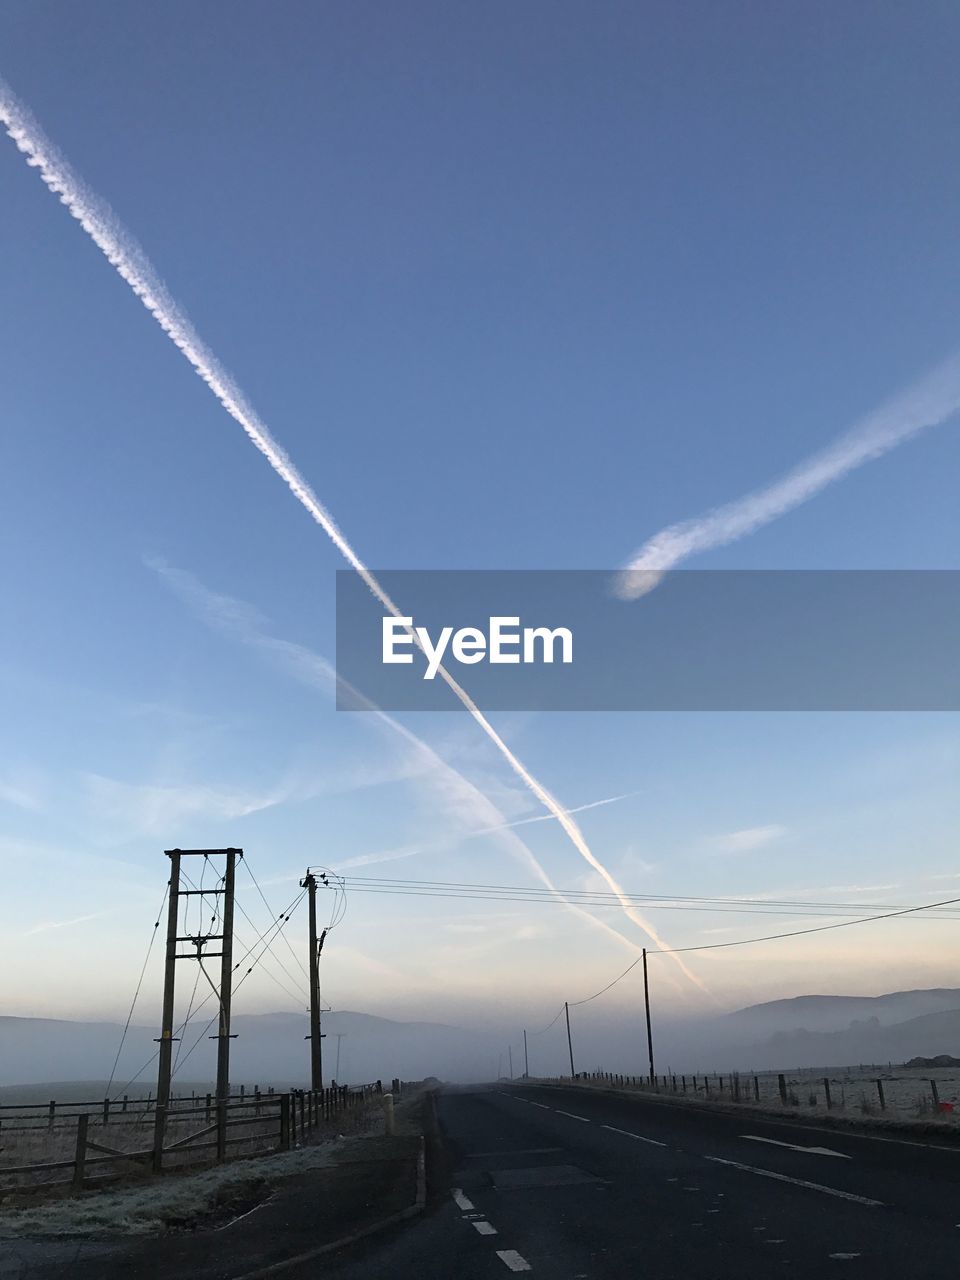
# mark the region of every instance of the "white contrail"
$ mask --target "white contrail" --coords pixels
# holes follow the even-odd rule
[[[437,841],[427,844],[409,845],[357,856],[337,863],[338,870],[405,859],[425,853],[438,851],[448,847],[450,841]],[[534,823],[555,821],[554,814],[546,813],[503,822],[464,833],[457,838],[463,840],[481,838],[504,830]],[[568,809],[567,813],[577,813],[615,803],[638,793],[623,793],[618,795],[574,806]]]
[[[343,679],[323,656],[305,646],[270,635],[263,628],[257,612],[238,600],[212,592],[189,573],[171,566],[160,558],[147,557],[144,562],[186,603],[201,615],[208,624],[275,661],[287,673],[309,687],[332,691],[341,690],[360,708],[372,714],[376,722],[408,744],[432,769],[434,776],[468,801],[474,814],[487,824],[485,830],[499,838],[568,909],[603,931],[636,954],[640,953],[640,947],[609,924],[564,897],[526,843],[514,832],[502,811],[468,778],[440,756],[432,747]]]
[[[637,599],[655,587],[665,572],[696,553],[729,544],[795,508],[858,467],[886,453],[930,426],[940,425],[960,410],[960,355],[954,355],[905,391],[866,416],[831,444],[803,461],[781,478],[762,489],[711,510],[704,515],[669,526],[650,538],[634,555],[617,577],[616,590],[621,599]]]
[[[68,209],[226,409],[384,607],[397,619],[404,616],[352,547],[331,516],[289,458],[170,295],[140,246],[127,233],[109,209],[80,181],[5,83],[0,79],[0,119],[14,143],[47,186]],[[514,771],[558,821],[578,851],[618,895],[625,913],[662,949],[670,950],[651,925],[631,906],[616,881],[592,852],[575,821],[555,798],[521,763],[459,683],[441,665],[438,673],[499,750]],[[706,990],[678,955],[674,960],[693,984]]]

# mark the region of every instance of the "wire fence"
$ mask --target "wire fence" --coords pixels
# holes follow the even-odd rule
[[[655,1075],[651,1078],[599,1071],[549,1078],[558,1082],[572,1082],[590,1086],[685,1097],[692,1101],[750,1105],[782,1111],[845,1115],[902,1121],[938,1121],[946,1127],[960,1127],[960,1072],[903,1068],[863,1064],[841,1069],[804,1068],[788,1072],[741,1072]]]

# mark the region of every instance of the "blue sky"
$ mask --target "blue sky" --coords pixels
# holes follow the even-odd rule
[[[960,18],[948,4],[445,4],[73,6],[11,2],[0,17],[2,72],[84,180],[111,205],[367,561],[376,568],[617,567],[658,530],[769,483],[957,350],[959,189],[953,63]],[[465,715],[401,718],[437,755],[431,764],[390,726],[338,712],[307,654],[333,659],[335,552],[93,246],[4,138],[1,337],[6,464],[0,473],[0,565],[9,620],[0,637],[0,853],[5,879],[0,928],[23,976],[4,1012],[118,1016],[123,1010],[162,888],[164,847],[239,844],[279,902],[307,860],[331,864],[416,846],[426,851],[370,872],[501,883],[536,883],[510,838],[473,834],[490,824],[480,792],[512,820],[540,809]],[[509,745],[567,806],[628,794],[581,817],[591,847],[630,890],[910,902],[950,896],[956,823],[957,724],[954,716],[581,716],[497,716]],[[555,907],[507,908],[356,896],[325,969],[327,997],[339,1007],[485,1021],[527,1017],[606,981],[630,953],[607,934]],[[750,536],[690,561],[698,567],[958,567],[957,422],[922,433]],[[951,984],[955,924],[902,922],[690,961],[721,1006],[808,989],[879,991],[891,986],[883,949],[906,944],[898,985]],[[553,820],[518,829],[557,885],[592,886],[597,881]],[[758,918],[659,912],[655,925],[676,946],[755,932]],[[250,1008],[291,1005],[266,981],[250,992]],[[679,1007],[702,997],[665,965]]]

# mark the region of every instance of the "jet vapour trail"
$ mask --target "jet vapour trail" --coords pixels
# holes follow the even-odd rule
[[[529,847],[516,833],[500,809],[465,775],[445,760],[427,743],[341,677],[324,657],[302,645],[267,634],[261,627],[254,611],[240,601],[212,592],[188,572],[173,567],[161,558],[146,557],[145,562],[187,605],[195,610],[208,625],[279,662],[283,669],[308,687],[326,690],[341,689],[361,709],[371,713],[391,733],[399,737],[432,767],[435,777],[442,778],[456,792],[466,797],[478,807],[486,824],[484,831],[500,839],[569,910],[608,934],[636,954],[642,948],[603,920],[563,896]],[[580,807],[587,808],[611,801],[615,798]]]
[[[736,541],[800,505],[862,465],[885,454],[930,426],[940,425],[960,410],[960,355],[954,355],[890,401],[876,409],[826,447],[812,455],[770,485],[694,518],[671,525],[650,538],[634,555],[616,579],[616,593],[623,599],[636,599],[655,588],[664,573],[692,555]]]
[[[383,606],[397,619],[405,616],[363,562],[301,474],[170,295],[141,247],[129,236],[109,209],[78,179],[7,85],[0,79],[0,121],[29,164],[76,219],[224,407],[321,528]],[[632,908],[614,878],[594,855],[573,818],[517,758],[459,683],[440,665],[439,675],[499,750],[512,769],[555,817],[578,851],[616,893],[626,914],[663,950],[671,950],[646,920]],[[692,983],[705,992],[706,988],[676,954],[675,961]],[[407,630],[419,645],[415,632]]]

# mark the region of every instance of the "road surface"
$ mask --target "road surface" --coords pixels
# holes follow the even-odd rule
[[[526,1272],[545,1280],[720,1280],[767,1280],[775,1276],[945,1280],[960,1275],[960,1148],[889,1136],[872,1137],[746,1115],[706,1111],[651,1099],[639,1100],[579,1090],[516,1084],[441,1093],[438,1102],[445,1170],[432,1189],[432,1211],[403,1229],[323,1262],[323,1275],[349,1280],[414,1277],[418,1280],[500,1280]],[[316,1275],[316,1262],[284,1273],[292,1279]]]

